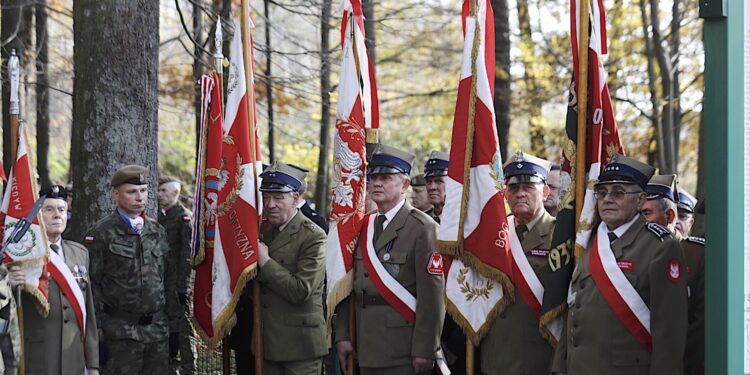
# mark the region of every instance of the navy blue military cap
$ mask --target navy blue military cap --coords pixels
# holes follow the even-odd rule
[[[367,175],[388,174],[410,174],[412,165],[415,155],[398,149],[394,147],[383,145],[381,144],[373,155],[367,167]]]
[[[610,161],[605,167],[598,180],[597,185],[616,183],[633,184],[639,185],[644,191],[648,182],[655,172],[655,168],[636,160],[619,154],[616,154],[611,157]]]
[[[260,191],[265,192],[299,192],[301,188],[306,175],[306,173],[299,169],[277,161],[266,168],[260,176],[262,179]]]
[[[505,181],[506,185],[510,185],[522,183],[546,183],[552,163],[546,160],[519,151],[509,158],[510,160],[505,163],[503,169],[505,176]]]
[[[449,154],[445,152],[437,151],[432,151],[428,160],[425,165],[425,171],[424,176],[425,178],[434,177],[444,176],[448,175]]]
[[[691,213],[695,213],[695,208],[697,201],[697,199],[691,195],[681,188],[680,188],[678,193],[679,197],[679,201],[677,203],[677,207],[678,209],[687,211]]]
[[[39,196],[45,195],[49,200],[49,198],[66,200],[68,195],[67,190],[64,186],[58,185],[53,185],[48,187],[41,189],[39,193]]]
[[[651,199],[666,198],[676,203],[676,175],[672,174],[670,175],[654,175],[649,181],[645,189],[647,199]]]

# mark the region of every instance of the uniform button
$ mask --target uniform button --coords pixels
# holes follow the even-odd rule
[[[68,323],[68,319],[66,319],[65,318],[64,323]]]
[[[68,309],[68,306],[65,306],[63,307],[65,311],[66,310]]]
[[[364,273],[364,277],[366,278],[370,278],[369,277],[368,273]]]
[[[574,329],[577,329],[578,328],[578,324],[576,323],[574,323],[573,326]]]
[[[585,289],[586,285],[586,280],[584,280],[580,282],[580,289]]]
[[[500,318],[504,319],[506,318],[506,314],[505,313],[501,313],[500,316]]]
[[[269,307],[265,304],[263,304],[263,308],[267,308]]]
[[[580,303],[576,303],[575,305],[576,309],[580,309],[581,306]]]

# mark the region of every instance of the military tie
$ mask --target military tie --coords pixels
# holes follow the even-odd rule
[[[378,215],[376,220],[376,224],[374,232],[373,241],[373,246],[375,246],[375,243],[384,230],[384,224],[386,220],[387,219],[385,215]]]
[[[271,234],[271,242],[273,242],[278,236],[280,232],[280,231],[279,227],[274,227]]]
[[[51,248],[54,252],[59,254],[59,246],[55,244],[50,244],[50,250]]]
[[[611,244],[616,240],[619,238],[614,232],[608,232],[608,235],[610,243]]]
[[[519,242],[523,241],[525,234],[526,231],[527,233],[527,225],[523,224],[516,226],[515,230],[519,239]]]

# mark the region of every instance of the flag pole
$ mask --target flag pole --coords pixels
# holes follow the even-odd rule
[[[251,32],[249,23],[250,17],[248,0],[241,0],[240,21],[241,25],[243,52],[245,69],[246,91],[248,110],[248,121],[250,141],[250,151],[252,163],[253,178],[257,186],[257,181],[258,171],[256,171],[256,149],[255,136],[257,131],[255,127],[254,94],[254,82],[252,53],[250,43]],[[256,282],[253,282],[253,337],[255,344],[255,374],[262,374],[263,353],[262,332],[262,318],[260,285]],[[256,204],[260,204],[261,200],[258,194],[258,188],[254,191]]]
[[[586,185],[586,142],[588,106],[588,80],[589,24],[589,0],[579,0],[580,10],[578,16],[580,26],[578,29],[578,66],[577,89],[577,128],[575,174],[576,228],[577,233],[580,225],[580,219],[585,199]],[[578,260],[583,254],[583,249],[576,245],[575,255]]]

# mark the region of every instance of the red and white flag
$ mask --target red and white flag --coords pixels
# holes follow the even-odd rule
[[[14,263],[22,268],[26,276],[26,281],[23,287],[25,291],[34,296],[45,315],[49,311],[48,296],[48,283],[47,260],[49,249],[47,237],[40,224],[41,214],[38,214],[27,232],[19,242],[8,246],[3,259],[4,263]],[[37,195],[33,180],[31,163],[29,157],[23,125],[19,129],[19,140],[15,162],[11,169],[10,176],[0,208],[0,218],[3,243],[12,232],[17,223],[28,215],[35,202]]]
[[[364,18],[359,0],[343,0],[342,4],[343,12],[341,35],[343,53],[338,95],[336,131],[334,138],[334,186],[332,190],[331,228],[328,237],[326,253],[327,291],[327,317],[330,319],[337,304],[349,295],[352,289],[352,267],[356,241],[359,235],[364,215],[364,205],[366,182],[366,144],[368,132],[378,128],[378,104],[373,67],[366,50],[365,41]]]
[[[514,296],[512,277],[513,267],[503,187],[504,180],[493,106],[495,57],[494,48],[494,20],[489,0],[481,0],[473,5],[468,0],[463,3],[462,17],[465,40],[460,80],[452,135],[444,212],[459,213],[455,215],[443,215],[438,235],[438,244],[442,253],[446,255],[446,303],[448,311],[476,345],[489,328],[494,318]]]
[[[213,233],[213,242],[206,241],[204,261],[196,267],[194,308],[197,322],[202,335],[211,344],[217,344],[232,327],[235,305],[246,284],[255,274],[257,270],[259,227],[262,205],[258,188],[260,184],[261,162],[259,146],[255,124],[250,122],[243,53],[239,21],[235,19],[235,33],[231,45],[231,58],[227,93],[226,114],[222,125],[221,118],[213,116],[221,107],[218,85],[214,85],[212,96],[204,175],[205,180],[204,209],[202,220],[206,232]],[[219,126],[223,129],[219,134],[214,127]],[[221,141],[217,141],[217,134],[221,136]],[[250,142],[254,142],[254,154]],[[250,100],[255,100],[251,93]]]

